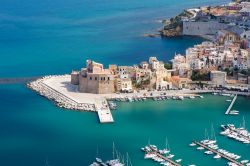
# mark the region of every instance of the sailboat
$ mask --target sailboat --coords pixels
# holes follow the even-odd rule
[[[217,142],[214,128],[213,124],[211,124],[211,140],[213,144]]]
[[[132,165],[128,152],[127,154],[126,157],[127,155],[126,166],[132,166]]]
[[[246,124],[244,116],[243,115],[242,124],[241,123],[242,127],[240,128],[245,129],[246,129]]]
[[[166,136],[165,149],[162,150],[162,153],[165,154],[169,153],[170,151],[170,147],[169,146],[167,137]]]

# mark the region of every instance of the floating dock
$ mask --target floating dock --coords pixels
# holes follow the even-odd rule
[[[239,166],[244,166],[244,165],[237,161],[227,156],[222,153],[218,152],[218,151],[207,146],[197,141],[192,142],[195,143],[195,144],[204,148],[208,150],[213,152],[214,153],[219,155],[223,158],[229,161],[238,165]]]
[[[233,106],[237,98],[237,94],[236,94],[233,99],[226,112],[225,113],[225,114],[229,114],[231,110],[231,109]]]

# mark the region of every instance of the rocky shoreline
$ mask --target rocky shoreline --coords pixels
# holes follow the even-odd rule
[[[96,111],[95,106],[94,104],[83,103],[79,103],[69,98],[63,94],[51,88],[43,83],[44,81],[53,77],[63,77],[61,76],[46,76],[41,78],[40,78],[27,84],[27,87],[33,90],[42,96],[43,96],[54,102],[57,106],[63,108],[72,110],[87,111]]]
[[[194,15],[190,12],[188,10],[184,10],[183,12],[178,15],[174,17],[169,19],[170,20],[164,20],[162,21],[163,25],[164,25],[162,30],[160,32],[162,36],[171,37],[181,36],[183,33],[182,34],[183,29],[183,25],[182,18],[185,17],[189,19],[193,17]]]

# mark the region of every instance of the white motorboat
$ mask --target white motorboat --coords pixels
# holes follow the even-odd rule
[[[195,143],[191,143],[191,144],[188,145],[190,146],[196,146],[196,144]]]
[[[241,162],[242,164],[246,164],[250,161],[248,160],[242,160]]]
[[[199,150],[203,150],[205,148],[201,147],[196,148]]]
[[[213,157],[216,159],[218,159],[222,157],[218,154]]]
[[[182,161],[182,159],[177,159],[176,162],[178,163]]]

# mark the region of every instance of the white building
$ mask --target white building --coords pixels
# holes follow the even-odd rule
[[[159,90],[167,90],[172,89],[172,84],[173,83],[162,80],[159,80],[161,81],[157,81],[156,84],[156,89]]]
[[[156,57],[150,57],[149,59],[149,63],[152,70],[164,69],[164,63],[162,61],[158,61]]]

